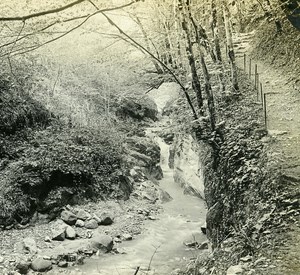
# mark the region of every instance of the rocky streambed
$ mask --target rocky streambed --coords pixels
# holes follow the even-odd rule
[[[196,257],[201,250],[204,255],[210,251],[206,237],[200,229],[205,222],[206,214],[205,200],[199,198],[202,194],[203,177],[199,168],[199,159],[189,138],[183,142],[189,150],[178,151],[178,146],[171,147],[158,134],[165,126],[166,120],[162,119],[147,130],[147,135],[146,139],[151,140],[160,148],[160,162],[155,167],[149,159],[152,155],[137,153],[138,149],[148,149],[142,141],[138,143],[131,142],[127,148],[129,160],[140,165],[134,166],[130,171],[133,189],[131,195],[128,200],[104,201],[73,206],[66,206],[62,211],[60,217],[49,223],[43,222],[43,215],[39,214],[36,225],[19,229],[6,230],[0,233],[1,250],[0,259],[0,274],[34,274],[38,272],[74,274],[175,274],[188,263],[189,259]],[[155,91],[154,101],[160,102],[160,95],[162,95],[165,106],[178,95],[171,84],[161,86],[162,91]],[[172,150],[177,150],[177,159],[171,154]],[[156,152],[153,156],[157,159]],[[159,108],[163,109],[160,103]]]

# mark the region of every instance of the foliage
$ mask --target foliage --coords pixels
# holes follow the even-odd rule
[[[53,126],[41,131],[28,131],[18,132],[16,136],[2,140],[2,150],[5,157],[1,159],[1,219],[7,219],[13,217],[20,216],[37,209],[41,211],[49,211],[64,204],[78,202],[84,198],[103,198],[107,196],[117,196],[124,195],[118,186],[123,182],[122,173],[122,136],[115,135],[111,138],[111,133],[87,129],[71,129],[61,126],[57,127]],[[66,201],[58,201],[59,197]]]
[[[12,134],[18,130],[27,127],[41,126],[45,126],[49,124],[51,120],[51,113],[47,110],[38,102],[30,97],[26,94],[19,90],[17,88],[11,81],[10,77],[1,76],[0,83],[0,133]]]

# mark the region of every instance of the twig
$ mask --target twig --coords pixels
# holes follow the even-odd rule
[[[133,274],[136,275],[137,275],[139,271],[140,267],[139,265],[136,269],[135,273]]]
[[[25,25],[25,21],[23,21],[23,24],[20,30],[16,39],[13,44],[11,49],[10,52],[7,57],[8,59],[9,67],[12,75],[16,80],[21,88],[22,88],[22,86],[19,80],[13,71],[12,65],[10,57],[11,53],[13,50],[16,44],[17,39],[18,39],[21,34],[23,30]]]
[[[59,67],[56,79],[53,86],[51,93],[51,96],[55,95],[54,94],[54,90],[55,92],[56,85],[59,79],[61,72],[61,68]]]
[[[160,246],[156,247],[154,252],[151,257],[148,267],[147,273],[146,274],[148,274],[148,272],[149,272],[151,268],[151,264],[155,255],[160,247],[162,245],[158,245]]]

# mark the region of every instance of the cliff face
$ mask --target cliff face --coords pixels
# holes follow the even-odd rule
[[[192,138],[191,134],[186,136],[178,136],[175,140],[172,146],[171,152],[173,152],[171,162],[174,168],[174,181],[180,183],[183,188],[185,193],[191,194],[199,197],[205,199],[204,186],[205,177],[204,172],[204,159],[206,158],[209,147],[203,143],[199,143]]]

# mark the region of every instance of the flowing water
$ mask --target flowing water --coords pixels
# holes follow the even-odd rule
[[[169,146],[156,136],[155,140],[159,143],[161,150],[162,169],[165,177],[159,183],[161,188],[170,194],[173,199],[169,202],[163,204],[163,211],[157,216],[157,220],[151,221],[145,221],[144,226],[145,230],[142,234],[137,236],[134,240],[121,243],[120,248],[125,250],[127,254],[118,254],[114,255],[110,254],[102,255],[97,259],[88,259],[85,264],[72,274],[79,274],[128,275],[134,275],[138,267],[141,267],[137,274],[148,274],[167,275],[171,274],[173,270],[184,267],[189,259],[192,258],[202,252],[188,247],[183,243],[189,243],[195,240],[199,243],[203,242],[207,239],[201,232],[200,227],[204,223],[206,214],[205,202],[199,198],[183,194],[183,189],[173,181],[173,170],[168,167],[169,151]]]

